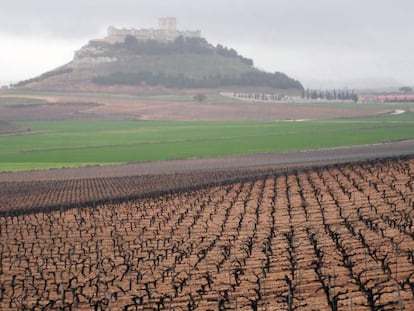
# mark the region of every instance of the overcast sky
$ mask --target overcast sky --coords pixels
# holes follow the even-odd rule
[[[144,28],[157,28],[157,17],[172,16],[177,17],[179,29],[201,30],[204,37],[213,44],[219,43],[234,48],[244,56],[252,58],[258,68],[273,72],[281,71],[301,81],[307,87],[329,86],[326,80],[344,84],[354,82],[366,83],[375,81],[379,84],[391,84],[414,85],[414,19],[414,1],[410,0],[248,0],[90,0],[16,0],[10,1],[0,0],[0,83],[15,82],[35,76],[70,61],[75,50],[86,44],[90,39],[104,37],[108,26]]]

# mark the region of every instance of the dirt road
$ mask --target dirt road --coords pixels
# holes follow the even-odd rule
[[[9,173],[0,173],[0,181],[29,181],[75,179],[106,177],[119,177],[128,176],[169,174],[199,171],[256,168],[285,168],[315,166],[323,166],[329,164],[357,161],[414,154],[414,140],[406,140],[404,141],[367,145],[300,151],[277,153],[270,153],[249,155],[231,156],[212,158],[204,158],[177,160],[123,164],[121,165],[97,166],[74,168],[55,169],[25,172]]]

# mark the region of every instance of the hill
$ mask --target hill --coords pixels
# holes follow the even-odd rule
[[[178,88],[183,89],[206,88],[224,88],[245,87],[278,89],[303,90],[301,83],[280,72],[270,73],[261,71],[254,67],[253,60],[240,55],[236,50],[219,45],[214,46],[205,39],[200,37],[190,37],[178,36],[174,40],[164,41],[151,39],[139,40],[134,36],[127,35],[120,41],[112,42],[104,39],[91,41],[75,53],[74,59],[69,63],[56,69],[29,80],[22,81],[14,86],[20,87],[39,88],[65,88],[78,85],[111,86],[115,85]]]

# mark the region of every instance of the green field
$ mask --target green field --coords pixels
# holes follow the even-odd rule
[[[31,133],[18,135],[0,136],[0,171],[8,171],[89,165],[161,160],[197,157],[210,157],[228,155],[287,151],[372,143],[414,138],[414,113],[410,112],[402,115],[320,121],[286,122],[169,122],[135,121],[106,121],[86,122],[82,121],[54,122],[21,122],[17,124],[31,129]]]
[[[0,106],[25,106],[30,105],[43,104],[48,103],[44,100],[43,100],[32,98],[22,98],[14,97],[10,96],[12,97],[0,97]],[[1,96],[1,92],[0,94]]]

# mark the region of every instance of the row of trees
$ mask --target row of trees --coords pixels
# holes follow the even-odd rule
[[[115,44],[116,47],[125,49],[129,52],[137,54],[152,54],[150,55],[159,54],[187,53],[206,54],[216,54],[227,57],[240,59],[241,62],[250,66],[253,66],[253,60],[242,56],[235,50],[231,48],[228,48],[219,44],[215,47],[203,38],[178,36],[173,42],[165,42],[154,40],[139,40],[135,37],[131,35],[127,35],[122,43]]]
[[[282,89],[297,88],[301,89],[303,88],[299,81],[294,80],[282,73],[270,73],[255,71],[243,73],[238,76],[229,76],[218,74],[206,76],[199,79],[186,76],[183,74],[174,74],[156,73],[145,71],[146,72],[128,73],[115,73],[108,76],[103,76],[92,79],[95,83],[103,85],[119,84],[124,85],[152,85],[150,86],[161,85],[173,88],[213,88],[231,86],[239,86],[268,87]]]
[[[355,102],[359,101],[358,100],[358,96],[356,92],[355,94],[355,90],[343,89],[321,90],[311,89],[307,89],[302,91],[302,98],[307,99],[311,99],[316,100],[314,99],[331,100],[351,100]]]
[[[406,86],[402,86],[404,87],[400,87],[399,90],[401,92],[405,94],[412,94],[413,92],[413,91],[412,87]]]

